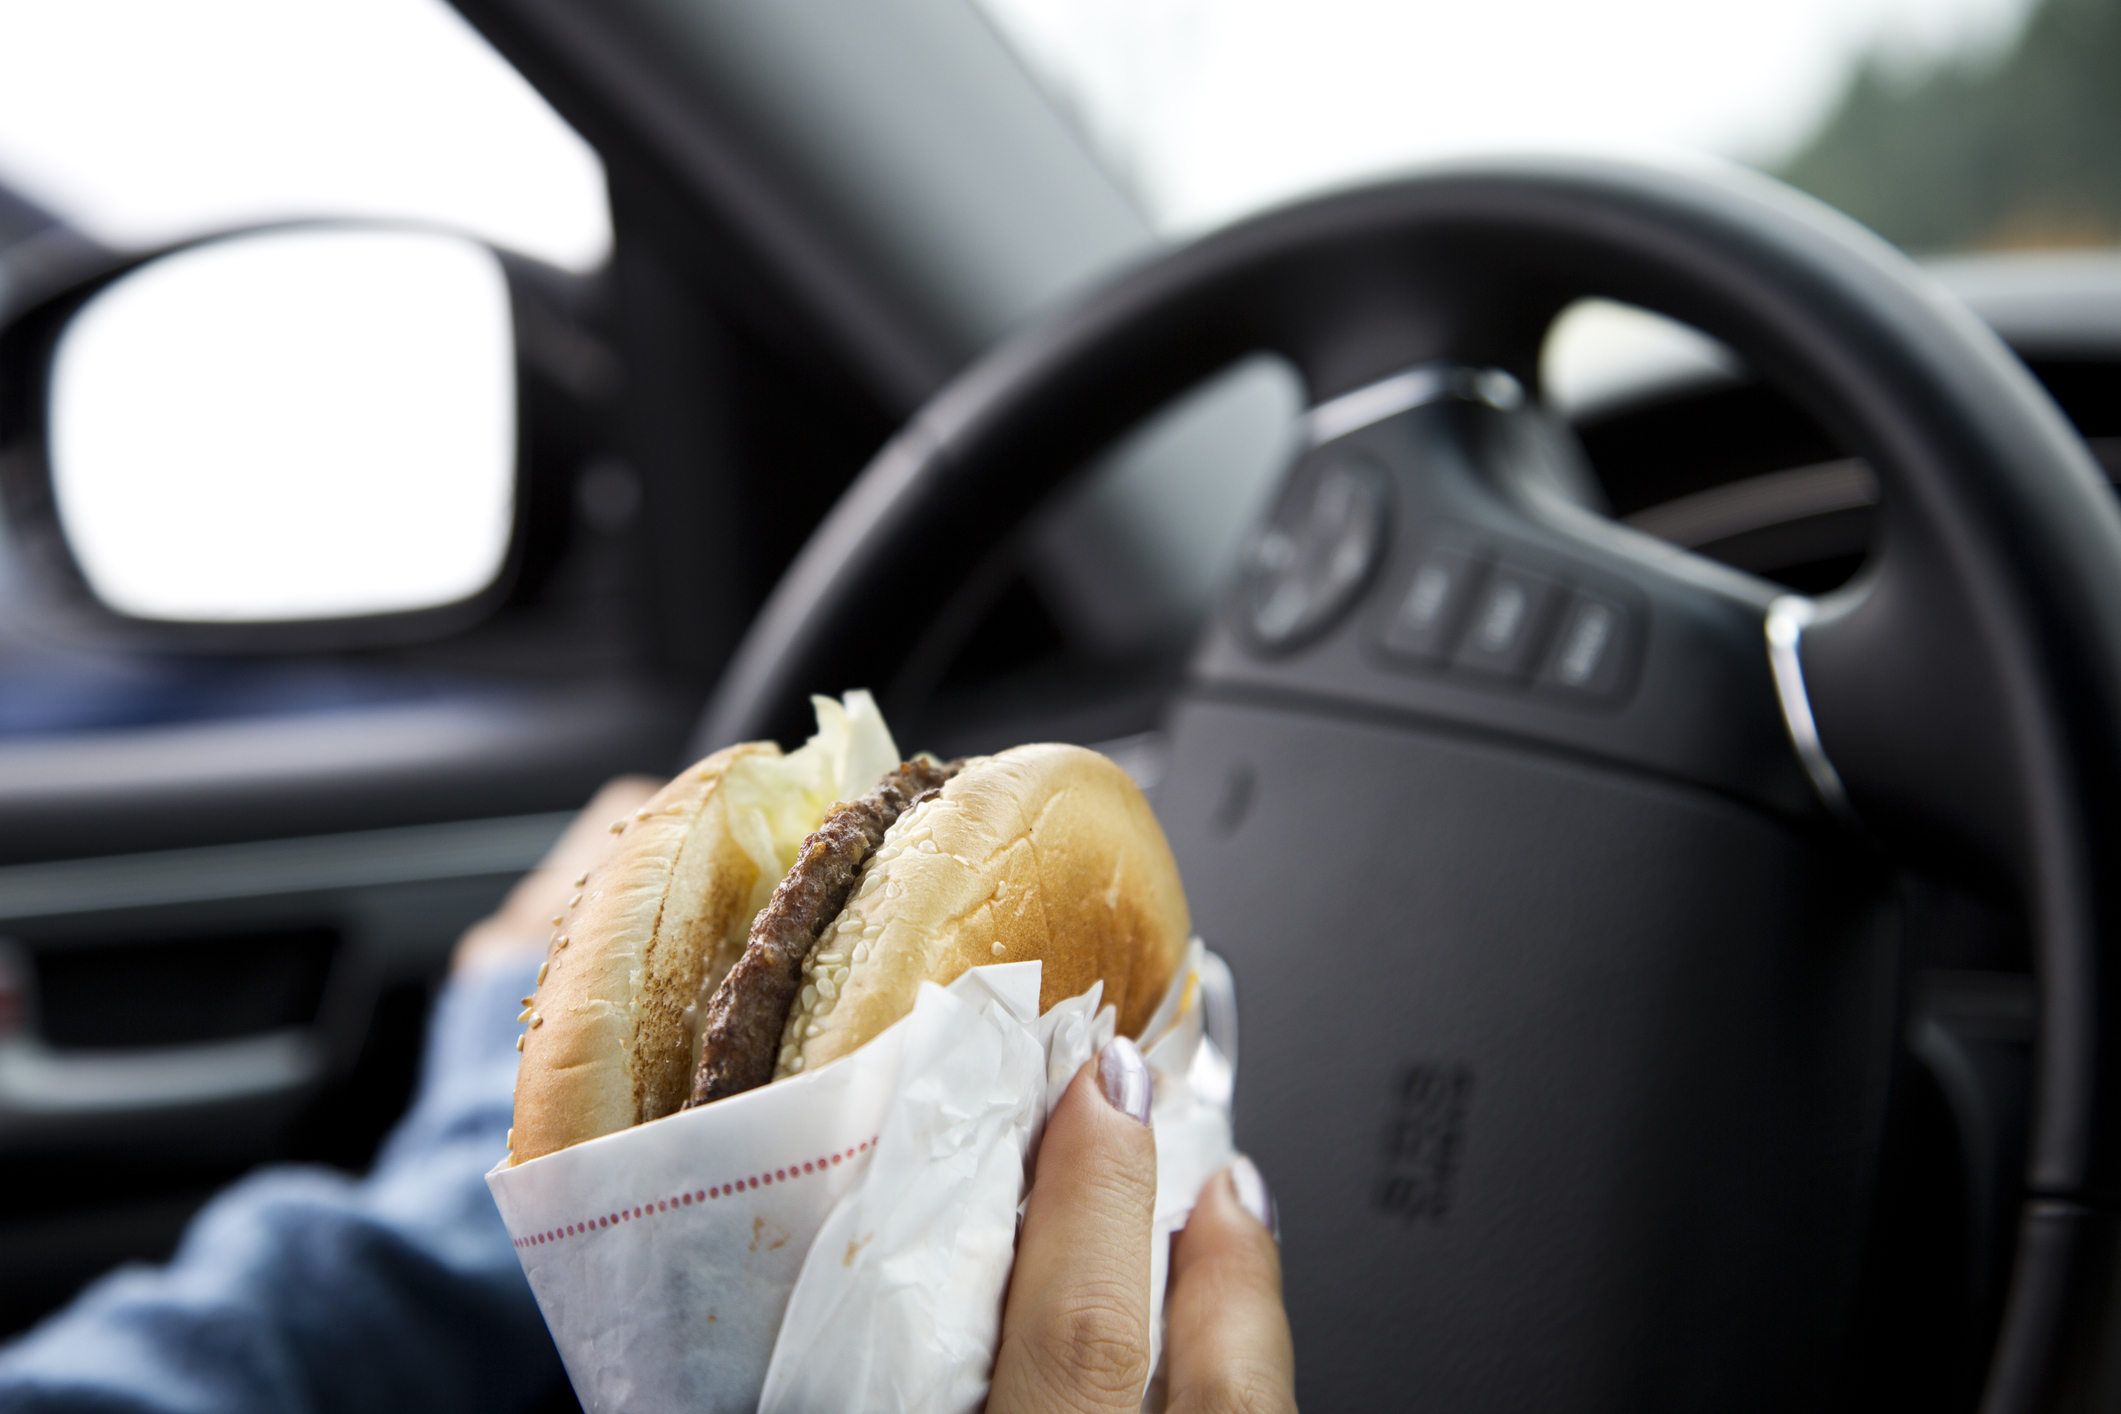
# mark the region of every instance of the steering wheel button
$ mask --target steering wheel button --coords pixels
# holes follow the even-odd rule
[[[1569,602],[1539,678],[1540,684],[1575,693],[1609,696],[1618,690],[1628,652],[1625,640],[1630,626],[1626,609],[1609,598],[1578,591]]]
[[[1384,632],[1381,645],[1393,656],[1418,660],[1438,660],[1447,656],[1455,641],[1485,566],[1478,557],[1455,548],[1435,547],[1420,562]]]
[[[1360,593],[1380,557],[1385,529],[1385,485],[1382,473],[1365,457],[1341,457],[1328,464],[1323,471],[1299,485],[1254,544],[1240,594],[1239,619],[1255,646],[1271,651],[1293,648],[1329,628]]]
[[[1458,668],[1515,679],[1528,676],[1552,611],[1562,596],[1561,586],[1546,577],[1513,566],[1497,565],[1490,573],[1483,589],[1476,599],[1453,661]]]

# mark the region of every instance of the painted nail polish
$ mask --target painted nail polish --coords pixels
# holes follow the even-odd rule
[[[1099,1053],[1098,1074],[1103,1095],[1115,1107],[1146,1126],[1150,1120],[1152,1090],[1150,1076],[1145,1062],[1134,1042],[1125,1037],[1117,1037]]]
[[[1279,1243],[1280,1235],[1277,1206],[1263,1177],[1248,1156],[1239,1155],[1233,1162],[1229,1171],[1237,1198],[1246,1211],[1270,1231]]]

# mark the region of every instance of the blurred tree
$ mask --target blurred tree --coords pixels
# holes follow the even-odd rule
[[[1858,70],[1833,114],[1779,175],[1852,214],[1903,247],[1920,251],[1980,248],[2105,245],[2121,242],[2121,0],[2041,0],[2012,50],[1983,66],[1947,65],[1916,76],[1896,76],[1873,59]]]

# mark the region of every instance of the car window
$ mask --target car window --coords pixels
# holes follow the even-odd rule
[[[2113,61],[2121,46],[2121,10],[2100,0],[1797,0],[1713,6],[1678,0],[1508,0],[1477,6],[1369,0],[981,0],[990,15],[1169,233],[1190,233],[1305,192],[1451,155],[1525,149],[1706,155],[1746,163],[1794,180],[1915,251],[2112,243],[2121,233],[2121,164],[2102,135]]]
[[[0,0],[0,183],[106,246],[131,250],[237,225],[310,216],[367,216],[435,222],[570,269],[589,270],[605,259],[611,232],[602,168],[594,152],[444,0],[190,0],[179,6],[144,0]]]
[[[593,273],[605,265],[613,238],[600,158],[445,0],[200,0],[175,7],[146,0],[0,0],[0,311],[98,249],[128,253],[248,225],[315,217],[373,218],[450,228],[571,272]],[[31,630],[14,613],[24,591],[20,553],[0,524],[0,739],[434,701],[463,690],[452,676],[363,661],[153,655]],[[360,536],[350,527],[325,551],[358,554]]]

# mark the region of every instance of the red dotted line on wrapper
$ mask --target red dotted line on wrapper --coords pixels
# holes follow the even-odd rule
[[[874,1138],[840,1152],[701,1189],[649,1201],[637,1206],[569,1223],[537,1234],[513,1239],[513,1246],[522,1249],[587,1235],[627,1222],[645,1219],[780,1182],[789,1181],[820,1172],[855,1158],[875,1145]]]

